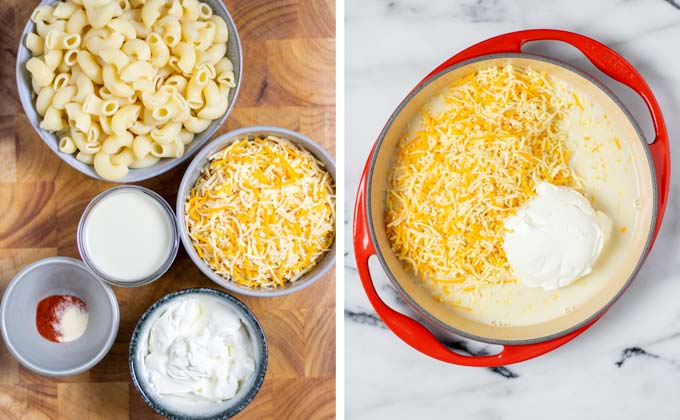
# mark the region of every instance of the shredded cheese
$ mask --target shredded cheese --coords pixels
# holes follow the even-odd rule
[[[333,244],[335,233],[335,193],[332,179],[321,163],[307,151],[285,139],[270,136],[239,139],[211,157],[191,192],[187,202],[185,216],[189,234],[197,253],[216,273],[239,284],[254,288],[273,289],[295,281],[314,267]]]
[[[556,84],[544,74],[532,70],[508,66],[487,68],[472,74],[444,90],[441,98],[423,108],[417,125],[406,131],[398,145],[387,187],[385,221],[388,237],[397,256],[416,274],[435,297],[455,306],[460,300],[455,298],[457,293],[475,293],[482,285],[495,285],[515,282],[503,250],[504,221],[535,194],[535,186],[544,180],[556,185],[579,187],[579,182],[567,163],[571,154],[564,145],[566,135],[561,126],[569,106],[568,100],[558,94]]]

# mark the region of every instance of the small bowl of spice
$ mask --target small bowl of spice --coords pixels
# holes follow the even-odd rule
[[[107,354],[115,340],[119,323],[119,309],[116,298],[111,288],[95,276],[82,261],[65,257],[51,257],[36,262],[24,268],[12,280],[4,293],[0,307],[0,327],[3,339],[10,353],[25,367],[42,375],[56,377],[71,376],[86,371],[95,365]]]

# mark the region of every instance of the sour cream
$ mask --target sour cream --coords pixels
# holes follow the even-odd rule
[[[82,241],[85,251],[84,258],[108,278],[123,282],[133,282],[143,280],[157,273],[171,256],[174,249],[174,226],[172,216],[157,199],[141,190],[130,188],[116,189],[98,199],[92,209],[86,214],[83,226]]]
[[[169,304],[142,337],[147,346],[141,357],[142,371],[145,379],[161,398],[166,397],[171,405],[178,397],[184,402],[217,404],[234,397],[242,384],[251,377],[255,369],[255,361],[253,355],[253,346],[247,329],[236,312],[226,305],[207,296],[201,296],[176,300]]]
[[[611,232],[612,222],[604,213],[594,210],[587,199],[571,188],[556,186],[543,181],[536,189],[537,195],[518,210],[516,214],[505,221],[506,232],[503,247],[516,278],[528,287],[540,287],[546,290],[552,290],[570,285],[578,279],[590,273],[594,264],[600,255]]]

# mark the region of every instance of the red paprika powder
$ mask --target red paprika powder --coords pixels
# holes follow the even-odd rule
[[[38,304],[36,314],[36,325],[39,333],[45,338],[54,342],[61,342],[60,322],[64,311],[67,307],[73,305],[85,311],[87,310],[87,305],[78,297],[70,295],[53,295],[41,300]]]

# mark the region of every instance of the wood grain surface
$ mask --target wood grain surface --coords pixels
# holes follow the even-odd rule
[[[219,133],[249,125],[276,125],[299,131],[321,143],[333,156],[335,151],[335,5],[334,0],[225,0],[240,32],[244,54],[244,74],[240,94],[233,112]],[[45,257],[59,255],[79,258],[76,243],[76,228],[82,212],[93,196],[115,185],[88,178],[65,164],[47,148],[32,129],[21,108],[15,84],[16,49],[22,29],[38,0],[1,0],[0,5],[0,293],[23,266]],[[70,378],[52,379],[37,375],[19,365],[0,340],[0,419],[88,419],[136,420],[161,418],[143,402],[130,380],[127,355],[130,335],[139,317],[153,301],[172,291],[189,287],[218,287],[200,273],[181,247],[175,263],[165,276],[150,285],[132,289],[114,288],[121,307],[121,323],[115,344],[106,358],[88,372]],[[262,299],[236,296],[250,307],[263,325],[269,343],[270,361],[264,385],[252,404],[234,418],[241,419],[330,419],[335,417],[335,270],[317,283],[298,293],[286,297]],[[172,171],[142,184],[162,194],[173,207],[181,178],[188,162]]]

